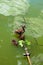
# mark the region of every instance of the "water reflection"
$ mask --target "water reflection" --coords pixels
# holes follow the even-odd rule
[[[20,60],[18,60],[17,65],[22,65],[22,64]]]
[[[41,64],[43,61],[43,54],[38,54],[38,56],[34,56],[31,58],[32,62],[33,65],[41,65]]]

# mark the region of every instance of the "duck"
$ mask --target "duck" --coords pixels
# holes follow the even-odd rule
[[[18,38],[21,40],[24,40],[25,38],[24,31],[25,33],[25,26],[24,24],[21,28],[16,30],[15,33],[18,34]]]

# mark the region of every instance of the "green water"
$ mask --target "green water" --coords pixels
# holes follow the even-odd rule
[[[6,17],[2,15],[0,15],[0,64],[3,65],[28,65],[27,59],[22,55],[24,52],[24,50],[22,48],[13,46],[11,42],[11,41],[13,37],[12,30],[13,26],[10,26],[7,24],[11,23],[9,24],[13,23],[14,17],[10,16],[11,17]],[[32,44],[30,48],[31,56],[31,58],[33,65],[43,65],[43,46],[40,45],[43,45],[43,37],[42,37],[37,40],[39,45],[37,45],[36,41],[32,38],[30,37],[29,41],[30,39],[32,42]]]
[[[11,25],[13,22],[14,21],[14,17],[13,16],[3,16],[3,15],[0,15],[0,65],[28,65],[28,61],[27,60],[26,57],[23,56],[24,50],[21,48],[20,47],[17,47],[12,45],[11,41],[12,41],[12,38],[13,38],[12,29],[13,29],[13,25]],[[43,36],[41,36],[40,38],[37,38],[37,43],[34,38],[31,37],[29,37],[29,40],[32,41],[32,44],[31,47],[28,47],[30,49],[29,52],[31,53],[30,59],[31,57],[32,65],[43,65]],[[43,8],[42,6],[43,4],[41,0],[39,0],[39,4],[37,4],[38,1],[35,2],[34,0],[33,1],[31,0],[31,3],[30,4],[31,4],[31,7],[29,11],[29,14],[28,15],[29,17],[38,17],[39,15],[40,14],[40,18],[43,19],[43,15],[42,14],[40,14],[40,12]],[[40,5],[42,3],[42,5]],[[37,44],[38,41],[38,44]],[[33,3],[34,3],[34,4]],[[40,6],[40,7],[39,6]],[[10,25],[9,25],[10,24]]]

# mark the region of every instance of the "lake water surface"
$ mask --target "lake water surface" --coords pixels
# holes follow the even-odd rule
[[[14,37],[12,32],[13,28],[13,25],[12,24],[14,20],[14,17],[12,16],[5,16],[0,14],[0,65],[29,65],[27,60],[26,57],[23,56],[24,50],[23,49],[19,47],[13,46],[11,42],[13,37]],[[36,42],[34,38],[30,37],[29,38],[30,41],[32,41],[32,43],[31,47],[27,47],[31,50],[28,51],[31,53],[30,59],[31,57],[32,65],[43,65],[43,36],[42,36],[38,38],[37,37],[37,42]],[[43,20],[43,0],[30,0],[30,5],[31,5],[28,16],[32,18],[33,16],[33,18],[36,17],[36,18],[39,17]],[[36,43],[38,42],[38,44]],[[41,22],[41,21],[40,20],[40,22]],[[39,31],[39,33],[40,33],[40,32]]]

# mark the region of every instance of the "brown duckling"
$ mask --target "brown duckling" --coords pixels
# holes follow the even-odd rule
[[[24,40],[25,39],[25,35],[23,34],[25,31],[25,25],[23,26],[19,29],[14,32],[17,34],[18,34],[18,38],[21,40]]]
[[[12,42],[16,47],[18,44],[18,42],[16,40],[12,40]]]

